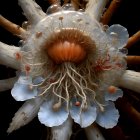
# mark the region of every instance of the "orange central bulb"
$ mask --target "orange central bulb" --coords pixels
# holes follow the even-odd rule
[[[92,55],[95,52],[96,48],[95,42],[88,36],[86,32],[81,31],[75,28],[66,28],[52,32],[48,37],[45,44],[44,45],[44,51],[48,53],[47,54],[55,63],[60,64],[64,62],[67,62],[80,63],[84,60],[90,56],[90,55],[92,51]]]
[[[68,41],[66,41],[62,42],[54,43],[53,46],[49,47],[48,50],[48,54],[51,58],[54,61],[58,64],[64,62],[71,62],[78,63],[83,60],[84,60],[86,56],[86,52],[80,45],[73,43],[72,43]]]

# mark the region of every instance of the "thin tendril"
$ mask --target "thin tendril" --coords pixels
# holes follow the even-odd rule
[[[67,84],[67,79],[65,82],[66,91],[67,99],[67,111],[69,108],[69,94]]]

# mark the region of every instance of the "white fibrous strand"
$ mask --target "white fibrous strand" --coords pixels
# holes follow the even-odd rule
[[[96,86],[96,84],[91,80],[91,76],[92,77],[90,73],[87,73],[87,78],[86,76],[82,76],[79,72],[76,72],[81,70],[82,74],[85,73],[80,68],[76,70],[76,68],[73,64],[69,63],[64,63],[66,64],[62,64],[57,70],[52,73],[50,70],[49,74],[50,73],[43,82],[38,85],[31,85],[34,87],[38,86],[39,89],[39,87],[44,90],[39,96],[41,96],[47,94],[49,90],[52,90],[52,93],[57,96],[57,97],[61,99],[60,101],[64,101],[63,100],[67,102],[67,106],[69,106],[70,98],[71,100],[72,96],[77,96],[78,99],[79,97],[81,101],[82,99],[83,105],[84,108],[84,104],[87,104],[87,97],[88,92],[92,94],[94,98],[95,94],[95,92],[94,90]],[[74,95],[72,94],[75,90],[75,94]],[[88,87],[91,86],[92,88],[92,89]],[[88,84],[87,81],[87,80],[89,80]]]

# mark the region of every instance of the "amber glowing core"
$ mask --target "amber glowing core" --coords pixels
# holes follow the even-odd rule
[[[49,47],[48,50],[48,54],[51,58],[54,61],[59,64],[60,63],[67,62],[71,62],[78,63],[82,61],[86,56],[86,52],[80,45],[66,41],[63,42],[55,43],[54,42],[53,46]]]
[[[48,37],[44,46],[44,52],[46,52],[50,59],[55,62],[55,63],[60,64],[64,62],[68,62],[79,63],[83,62],[83,60],[87,60],[91,53],[93,55],[96,49],[96,46],[94,40],[92,40],[90,36],[85,32],[77,29],[75,28],[62,28],[64,29],[57,30],[53,32]]]

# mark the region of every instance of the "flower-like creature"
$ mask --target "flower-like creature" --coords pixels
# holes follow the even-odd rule
[[[84,12],[77,11],[60,8],[58,12],[48,15],[33,27],[30,30],[27,40],[22,44],[20,52],[16,52],[16,56],[21,65],[21,71],[18,72],[19,78],[15,84],[11,92],[13,97],[18,101],[23,101],[36,98],[36,99],[40,100],[40,108],[38,114],[39,121],[43,124],[49,127],[58,126],[64,123],[69,116],[82,127],[86,127],[95,122],[105,128],[112,128],[118,123],[119,113],[115,107],[114,103],[118,98],[123,96],[123,91],[117,87],[119,80],[126,68],[125,54],[124,53],[123,48],[126,44],[128,39],[128,33],[126,29],[120,25],[117,24],[112,26],[105,30],[103,26],[99,22],[94,19],[91,19],[89,15]]]

